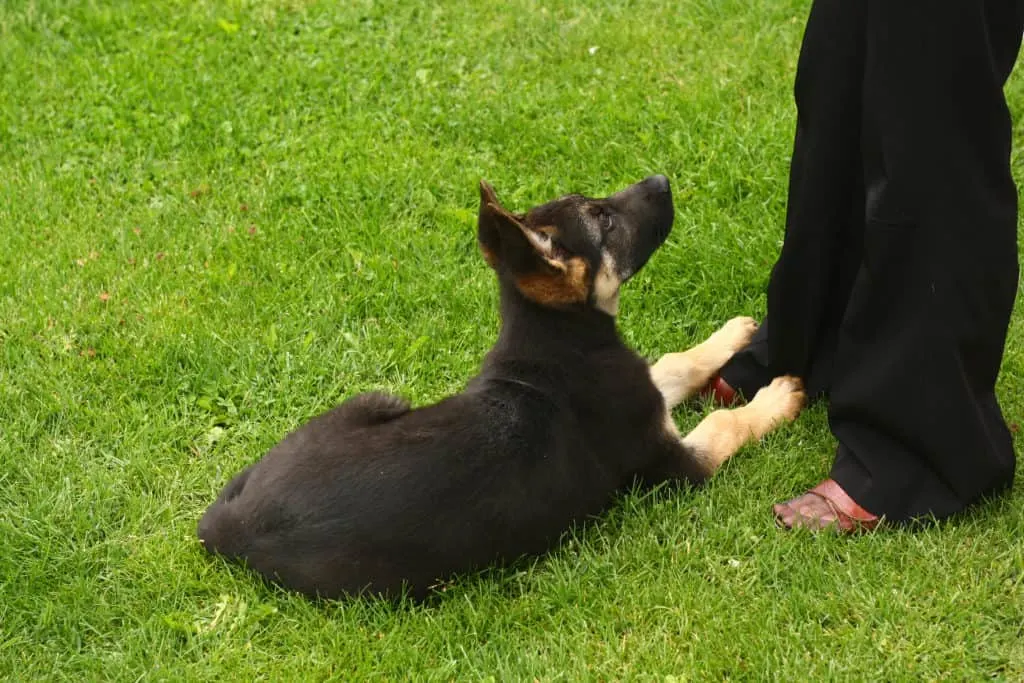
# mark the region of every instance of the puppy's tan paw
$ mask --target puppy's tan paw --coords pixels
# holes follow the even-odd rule
[[[750,405],[755,408],[774,424],[785,422],[790,422],[796,419],[806,403],[806,396],[801,379],[794,376],[781,376],[775,378],[771,383],[758,391]]]
[[[740,316],[730,320],[711,336],[711,340],[715,345],[727,350],[732,355],[747,345],[758,328],[758,322],[750,317]]]

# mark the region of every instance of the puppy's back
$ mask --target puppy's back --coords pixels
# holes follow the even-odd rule
[[[291,434],[261,460],[234,478],[200,521],[198,533],[208,551],[243,560],[267,578],[308,594],[328,597],[365,591],[392,595],[406,587],[419,596],[436,580],[497,561],[546,550],[572,522],[596,511],[617,482],[606,479],[605,470],[579,452],[581,440],[559,391],[547,396],[515,382],[481,386],[423,409],[401,412],[384,421],[371,405],[390,405],[386,400],[356,397]]]

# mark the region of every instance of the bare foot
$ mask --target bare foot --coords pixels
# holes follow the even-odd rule
[[[773,508],[777,524],[787,529],[802,528],[814,531],[830,530],[845,534],[870,531],[877,527],[881,522],[880,518],[862,507],[847,494],[838,483],[831,479],[827,479],[806,493],[783,503],[776,504]]]

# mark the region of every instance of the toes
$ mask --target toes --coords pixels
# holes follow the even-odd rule
[[[781,398],[782,412],[787,419],[794,420],[802,409],[806,402],[806,395],[803,390],[803,386],[802,382],[799,378],[791,376],[782,376],[774,379],[771,385],[776,391],[785,392],[785,396]]]
[[[743,316],[731,319],[724,325],[720,331],[724,333],[730,347],[737,351],[748,343],[758,327],[757,321],[750,317]]]
[[[825,530],[837,525],[839,521],[836,515],[824,501],[808,494],[773,506],[773,511],[777,526],[787,529],[802,528],[813,531]]]
[[[753,318],[748,316],[738,316],[731,319],[728,323],[736,327],[741,327],[747,329],[756,329],[758,325],[757,321]]]
[[[758,324],[756,320],[750,317],[739,317],[734,319],[734,325],[743,331],[743,333],[751,335],[758,329]]]
[[[774,517],[777,525],[788,530],[792,528],[795,516],[795,512],[785,503],[773,504],[773,509]]]
[[[788,375],[775,377],[771,382],[771,386],[781,388],[792,393],[803,392],[803,382],[799,377]]]
[[[774,420],[792,421],[796,419],[804,406],[806,401],[806,396],[802,388],[802,383],[799,378],[792,376],[781,376],[773,379],[769,385],[761,389],[755,397],[755,401],[759,401],[774,416]]]

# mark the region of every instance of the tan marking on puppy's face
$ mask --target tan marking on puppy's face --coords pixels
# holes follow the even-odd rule
[[[621,280],[617,274],[617,269],[613,258],[609,253],[603,252],[601,266],[594,280],[594,298],[596,307],[613,316],[617,316]]]
[[[556,237],[559,233],[558,229],[554,226],[550,225],[544,225],[532,228],[534,232],[538,233],[547,237],[548,238],[552,238]]]
[[[539,304],[554,307],[561,307],[585,303],[588,296],[587,265],[584,259],[575,256],[566,262],[553,262],[549,272],[539,273],[528,273],[517,278],[514,283],[524,295]]]

